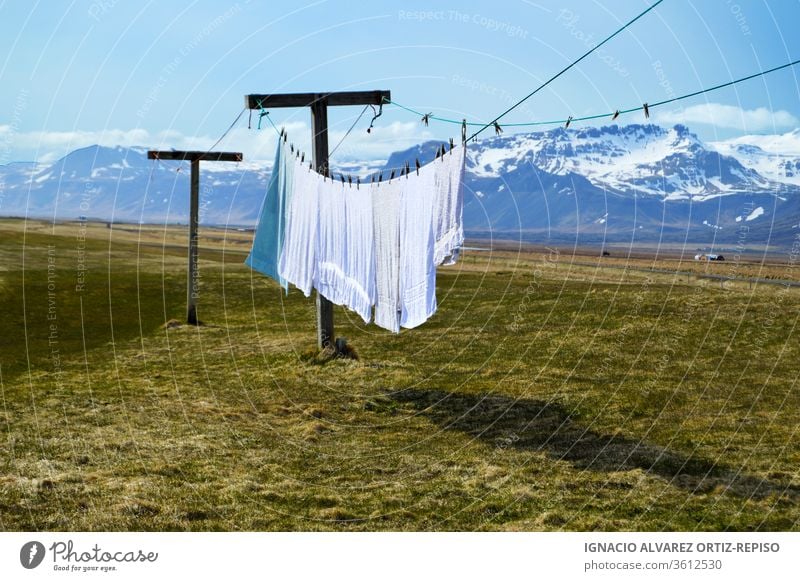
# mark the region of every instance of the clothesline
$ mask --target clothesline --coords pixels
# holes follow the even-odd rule
[[[664,0],[658,0],[651,5],[600,42],[596,44],[584,53],[578,58],[567,65],[524,97],[509,107],[503,112],[495,117],[490,122],[486,123],[477,131],[470,136],[470,139],[476,138],[481,132],[493,125],[498,134],[501,132],[499,124],[500,119],[502,118],[539,92],[601,47],[628,28],[641,18],[661,4]],[[644,108],[647,117],[647,106],[645,103]],[[566,121],[569,124],[570,119]]]
[[[654,108],[714,91],[800,64],[799,59],[781,65],[727,82],[679,96],[649,104],[645,102],[641,105],[599,114],[578,117],[570,116],[558,120],[536,121],[499,124],[494,122],[495,132],[500,135],[503,127],[527,127],[551,125],[564,125],[568,128],[572,122],[577,122],[601,119],[610,117],[610,121],[615,121],[619,116],[640,111],[644,112],[645,118],[649,118],[650,111]],[[466,127],[485,126],[483,122],[452,119],[422,112],[401,104],[395,101],[383,98],[384,104],[389,104],[419,116],[425,124],[432,120],[452,124],[462,125],[462,141],[466,136]],[[405,167],[384,168],[370,175],[373,181],[377,175],[381,181],[384,174],[389,173],[390,179],[394,179],[394,174],[406,175],[409,168]],[[265,116],[279,137],[282,133],[271,119],[268,111],[260,107],[258,124],[260,130],[262,120]],[[365,112],[365,108],[333,151],[337,149],[353,129]],[[240,112],[234,124],[241,116]],[[437,159],[441,152],[437,151]],[[361,178],[357,178],[357,186]],[[350,183],[353,178],[347,178]],[[451,141],[451,150],[453,146]]]
[[[384,180],[384,175],[388,174],[387,183],[399,178],[410,175],[412,171],[418,173],[422,166],[417,158],[414,167],[408,162],[403,167],[383,168],[370,174],[368,182],[366,178],[362,183],[361,178],[357,176],[354,183],[353,177],[342,172],[332,172],[329,176],[320,173],[313,167],[313,163],[309,162],[308,171],[312,171],[320,175],[324,180],[329,179],[336,181],[335,174],[339,173],[339,181],[348,185],[359,187],[364,184],[373,183],[380,185]],[[272,120],[268,111],[261,109],[259,115],[259,130],[261,123],[261,118],[266,117],[278,136],[279,140],[287,141],[288,135],[284,129],[279,129]],[[448,154],[452,155],[452,151],[458,145],[450,138],[448,150],[444,143],[438,148],[434,160],[429,163],[434,163],[438,160],[443,160],[443,156]],[[293,154],[303,162],[306,155],[290,143],[290,153]],[[355,123],[345,136],[350,133]],[[363,112],[358,119],[363,115]]]
[[[322,174],[315,169],[312,162],[309,162],[307,171],[316,173],[322,177],[323,181],[329,179],[334,182],[339,181],[344,184],[358,188],[362,185],[374,184],[379,185],[385,181],[387,183],[400,178],[409,176],[413,173],[418,175],[423,166],[417,158],[413,167],[409,161],[403,166],[387,168],[383,168],[369,174],[369,180],[365,177],[362,182],[360,175],[356,177],[354,182],[353,176],[340,171],[338,172],[330,172],[330,175]],[[435,158],[430,163],[444,162],[444,157],[451,154],[456,147],[455,143],[451,140],[449,148],[443,143],[437,148],[437,152]],[[304,153],[290,145],[290,148],[293,154],[304,163]],[[283,134],[284,141],[286,137],[285,131]],[[383,177],[388,174],[389,177]]]

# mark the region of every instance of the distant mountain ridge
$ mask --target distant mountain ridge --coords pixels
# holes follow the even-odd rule
[[[800,217],[800,130],[770,140],[754,135],[754,139],[770,147],[747,147],[746,137],[728,142],[705,144],[683,124],[671,128],[636,124],[624,126],[594,127],[570,130],[559,128],[543,132],[494,137],[468,146],[465,228],[474,236],[585,243],[622,242],[688,242],[702,244],[789,245],[797,234]],[[398,168],[433,149],[427,143],[393,155],[387,165]]]
[[[464,227],[473,236],[601,243],[607,241],[730,243],[745,236],[749,244],[791,244],[800,222],[800,129],[781,136],[749,136],[721,142],[704,143],[685,126],[631,125],[530,132],[496,137],[468,144]],[[188,164],[148,161],[145,148],[91,146],[72,152],[53,164],[12,163],[0,167],[0,215],[64,219],[88,218],[151,223],[186,222],[188,206]],[[201,223],[252,225],[256,221],[271,170],[266,163],[207,163],[201,169]],[[394,154],[386,161],[344,163],[334,170],[361,174],[391,168],[432,160],[441,143],[433,140]]]

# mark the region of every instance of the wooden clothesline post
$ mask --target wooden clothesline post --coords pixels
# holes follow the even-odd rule
[[[373,91],[353,91],[321,93],[255,94],[245,95],[246,108],[259,110],[277,108],[309,107],[311,111],[313,144],[313,162],[317,171],[324,175],[329,175],[328,125],[326,109],[330,106],[379,105],[391,100],[391,93],[387,90],[377,90]],[[317,335],[319,348],[336,348],[335,344],[333,304],[317,292],[316,296],[317,314]]]
[[[197,274],[198,250],[199,195],[199,161],[218,161],[241,162],[243,157],[241,152],[222,152],[178,151],[174,150],[164,151],[150,150],[147,154],[148,159],[191,161],[189,234],[188,245],[187,315],[186,319],[188,324],[197,325],[197,299],[199,295],[199,282]]]

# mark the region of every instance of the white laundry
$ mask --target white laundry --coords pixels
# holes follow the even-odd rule
[[[284,166],[292,186],[286,211],[285,232],[278,268],[279,275],[309,296],[313,288],[334,304],[347,306],[369,323],[374,305],[374,324],[396,333],[403,327],[412,328],[420,325],[433,315],[437,308],[435,289],[437,265],[454,263],[463,240],[462,212],[463,208],[464,147],[458,147],[419,169],[387,182],[359,185],[324,178],[292,157]]]
[[[343,304],[345,295],[346,277],[343,268],[345,256],[348,247],[346,238],[347,228],[346,222],[345,193],[346,185],[337,181],[326,179],[318,187],[319,220],[316,241],[316,254],[317,266],[313,283],[314,287],[326,298],[335,304]]]
[[[317,259],[316,255],[319,215],[319,195],[320,183],[323,179],[318,173],[302,166],[299,160],[295,159],[293,165],[292,191],[287,209],[284,240],[279,262],[279,272],[280,276],[300,289],[306,297],[310,296],[317,269]]]
[[[400,177],[400,183],[403,192],[400,211],[400,270],[399,281],[400,323],[402,327],[411,328],[421,325],[437,311],[437,303],[435,291],[437,265],[455,263],[459,249],[463,243],[463,228],[462,224],[463,204],[464,147],[456,147],[407,177]]]
[[[319,187],[319,223],[317,241],[317,267],[314,286],[324,297],[335,304],[346,306],[360,315],[366,323],[370,321],[375,300],[374,241],[373,231],[372,198],[369,187],[327,179]]]
[[[383,328],[396,333],[400,331],[400,298],[399,294],[400,256],[400,211],[402,190],[400,180],[396,179],[389,182],[371,185],[373,201],[373,217],[376,287],[375,314],[375,324]]]
[[[375,251],[373,221],[373,198],[372,189],[365,184],[357,187],[348,187],[345,194],[347,244],[343,268],[346,276],[345,299],[343,303],[361,316],[365,323],[369,323],[372,317],[372,307],[376,301]]]
[[[446,264],[453,264],[457,259],[458,251],[463,244],[464,238],[462,217],[463,213],[463,191],[466,147],[462,146],[454,148],[445,154],[443,158],[432,162],[435,171],[434,186],[434,217],[435,241],[434,260],[437,265]]]
[[[435,233],[434,228],[434,182],[436,166],[441,163],[437,161],[420,168],[418,176],[415,171],[408,176],[402,176],[397,180],[402,192],[399,213],[399,236],[400,240],[399,273],[400,325],[406,328],[413,328],[422,324],[436,311],[435,283],[437,265],[434,260]]]

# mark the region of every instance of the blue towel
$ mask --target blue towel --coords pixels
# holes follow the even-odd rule
[[[287,198],[291,189],[291,176],[287,175],[288,164],[286,154],[283,150],[285,146],[283,140],[279,138],[272,172],[256,229],[251,251],[244,263],[251,268],[275,280],[288,292],[288,282],[278,274],[278,264],[284,241],[285,217],[285,210],[288,204]]]

